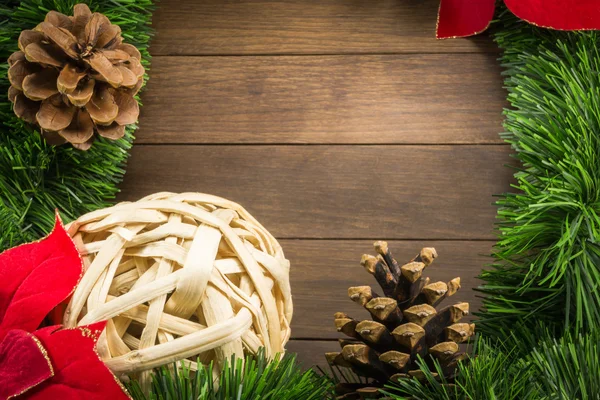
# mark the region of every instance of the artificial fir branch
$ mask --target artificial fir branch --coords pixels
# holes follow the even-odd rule
[[[502,57],[511,108],[506,110],[504,139],[512,146],[521,165],[515,175],[514,192],[500,197],[498,212],[500,235],[494,254],[496,261],[492,268],[480,274],[485,283],[480,290],[486,294],[479,329],[491,335],[509,328],[519,321],[532,325],[541,320],[548,324],[564,326],[577,332],[585,332],[600,326],[600,77],[599,35],[595,32],[560,32],[534,27],[505,12],[500,19],[500,27],[493,36],[504,52]]]
[[[543,393],[550,399],[568,400],[572,399],[591,400],[597,399],[600,395],[600,335],[597,330],[590,334],[575,336],[568,334],[559,339],[554,338],[548,339],[539,346],[525,359],[524,366],[530,368]]]
[[[528,369],[520,370],[522,365],[515,362],[515,355],[518,349],[497,343],[493,345],[488,341],[479,337],[476,339],[474,351],[479,355],[466,363],[460,363],[457,376],[453,385],[449,385],[441,373],[441,367],[437,362],[432,368],[421,359],[420,364],[426,379],[421,381],[415,379],[409,380],[402,380],[388,385],[384,393],[394,400],[406,399],[427,400],[497,399],[508,400],[540,400],[539,391],[536,387],[531,385],[532,372]]]
[[[256,356],[248,355],[245,360],[233,359],[225,364],[218,378],[214,379],[212,364],[208,366],[203,366],[196,372],[184,367],[180,370],[165,366],[155,371],[150,394],[145,396],[135,380],[127,386],[134,400],[299,400],[321,400],[330,398],[332,385],[330,380],[317,374],[313,370],[304,371],[296,361],[295,355],[287,354],[281,359],[277,358],[273,361],[267,360],[261,348]]]
[[[549,331],[538,325],[532,330],[530,326],[520,325],[502,342],[478,337],[475,342],[474,352],[478,354],[468,362],[459,364],[459,369],[454,385],[448,385],[444,378],[433,375],[441,369],[438,363],[431,368],[421,360],[421,367],[425,373],[426,381],[410,380],[402,380],[387,386],[384,393],[394,400],[485,400],[489,399],[516,400],[590,400],[597,399],[600,392],[600,336],[597,331],[584,335],[575,336],[567,333],[560,339],[556,339],[553,332]]]

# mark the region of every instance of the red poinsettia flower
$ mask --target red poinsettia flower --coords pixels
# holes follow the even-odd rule
[[[10,249],[0,255],[0,400],[12,398],[41,400],[64,399],[120,400],[129,398],[119,382],[99,358],[94,349],[98,338],[105,326],[104,322],[67,330],[57,325],[36,330],[48,313],[72,293],[82,274],[82,262],[76,248],[57,215],[55,228],[51,234],[42,240]]]
[[[504,0],[506,7],[519,18],[537,26],[560,30],[591,30],[600,29],[600,6],[597,0]],[[487,29],[494,15],[495,0],[441,0],[438,15],[438,20],[436,36],[440,39],[470,36],[480,33]]]

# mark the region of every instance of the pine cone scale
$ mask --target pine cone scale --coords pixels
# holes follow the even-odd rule
[[[79,71],[77,67],[74,65],[67,64],[61,71],[58,77],[57,82],[57,88],[61,93],[66,94],[72,93],[77,87],[79,83],[87,74],[83,71]]]
[[[97,53],[93,53],[89,58],[85,58],[85,62],[89,64],[104,80],[116,88],[122,84],[123,78],[121,73],[104,54],[99,52]]]
[[[96,126],[99,135],[103,137],[111,140],[115,140],[119,139],[124,136],[125,130],[125,125],[119,125],[116,123],[106,126],[102,126],[100,125]]]
[[[42,43],[32,43],[26,46],[24,51],[26,59],[30,62],[39,64],[45,67],[51,66],[56,67],[62,67],[64,64],[63,58],[61,54],[53,45]]]
[[[97,125],[109,125],[114,121],[118,114],[118,107],[113,96],[108,89],[105,84],[98,84],[96,89],[86,107],[86,108],[92,119]]]
[[[114,97],[116,103],[118,107],[118,113],[115,122],[119,125],[126,125],[130,124],[135,123],[139,114],[139,105],[137,101],[130,94],[121,92],[117,92]]]
[[[68,29],[66,30],[72,29],[72,23],[71,19],[67,16],[57,11],[51,10],[46,16],[44,21],[50,23],[54,26],[59,28]]]
[[[58,93],[57,84],[58,72],[53,69],[43,69],[41,71],[28,75],[23,79],[22,86],[23,93],[30,99],[36,101],[42,101]]]
[[[121,28],[116,25],[109,25],[99,37],[96,43],[96,47],[102,48],[111,49],[121,43]]]
[[[125,52],[130,55],[130,57],[139,60],[137,61],[141,60],[141,54],[138,49],[134,46],[130,44],[126,43],[121,43],[117,48]]]
[[[95,83],[95,79],[88,79],[87,81],[79,83],[74,90],[67,94],[68,101],[76,107],[83,107],[87,105],[90,101],[94,93]],[[90,107],[87,107],[88,114],[90,110]]]
[[[117,67],[122,76],[122,84],[125,86],[129,87],[137,85],[138,77],[131,69],[121,65]]]
[[[49,22],[42,22],[39,26],[39,28],[44,35],[63,51],[66,55],[75,60],[79,59],[79,54],[77,50],[77,41],[74,35],[73,35],[68,31],[63,28],[58,28]]]
[[[43,135],[44,135],[44,139],[49,143],[47,144],[56,145],[60,145],[66,143],[66,139],[59,135],[58,132],[49,131],[45,131]]]
[[[70,125],[76,111],[76,108],[65,104],[62,100],[60,95],[57,94],[43,101],[39,110],[36,115],[36,119],[42,129],[49,131],[57,132],[68,127]]]
[[[20,50],[24,53],[27,46],[33,43],[41,44],[45,37],[43,33],[33,30],[23,30],[20,34],[18,41],[18,45]]]
[[[17,116],[22,119],[30,123],[36,123],[36,116],[40,108],[40,103],[31,100],[26,97],[22,92],[18,92],[18,94],[14,98],[14,111]]]
[[[7,61],[9,66],[13,66],[17,61],[26,61],[24,52],[20,51],[16,51],[18,52],[13,53],[8,57]]]
[[[23,82],[26,77],[39,71],[39,68],[23,59],[18,59],[11,65],[8,71],[8,77],[11,84],[13,88],[19,91],[24,91],[22,86]]]
[[[411,356],[408,354],[393,350],[380,354],[379,360],[389,365],[393,368],[398,371],[405,371],[405,367],[407,366],[410,361]]]
[[[60,136],[69,142],[75,144],[83,144],[93,137],[94,131],[94,125],[92,120],[88,113],[84,110],[78,109],[76,114],[68,127],[59,131]]]
[[[86,42],[89,47],[92,48],[96,46],[98,39],[105,29],[105,25],[110,24],[109,20],[103,15],[99,13],[93,13],[89,21],[85,27],[85,32]]]

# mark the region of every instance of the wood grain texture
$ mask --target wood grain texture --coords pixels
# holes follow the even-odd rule
[[[331,340],[297,340],[291,339],[286,346],[286,352],[296,353],[297,359],[303,369],[307,369],[316,366],[321,367],[324,371],[328,371],[324,355],[327,352],[340,351],[340,347],[337,341]]]
[[[158,191],[196,191],[222,196],[243,205],[278,238],[368,238],[413,239],[419,238],[494,239],[493,226],[496,210],[493,195],[508,191],[512,170],[501,166],[510,161],[510,147],[502,145],[482,146],[171,146],[134,146],[119,200],[133,200]]]
[[[284,253],[291,263],[291,280],[294,308],[294,316],[292,322],[292,338],[340,338],[344,336],[335,331],[332,314],[341,310],[358,319],[370,319],[368,313],[348,298],[347,289],[352,286],[370,285],[377,291],[381,293],[374,278],[361,267],[359,262],[362,254],[376,254],[373,249],[373,240],[333,240],[329,241],[305,240],[280,240]],[[461,277],[461,288],[458,293],[441,303],[440,307],[464,301],[469,302],[472,312],[480,308],[481,302],[472,289],[481,283],[476,277],[491,259],[484,255],[490,254],[493,242],[489,241],[420,241],[389,241],[389,246],[394,256],[401,265],[407,262],[419,252],[422,247],[435,247],[439,256],[433,264],[425,270],[424,276],[429,276],[432,282],[441,281],[447,282],[456,277]]]
[[[502,78],[495,54],[399,55],[281,57],[154,57],[151,72],[151,78],[144,94],[138,143],[338,143],[359,144],[382,143],[417,144],[424,143],[502,143],[497,132],[501,132],[502,110],[506,103],[506,93],[502,86]]]
[[[495,51],[495,47],[487,36],[478,36],[468,39],[439,41],[434,38],[439,0],[380,0],[376,1],[354,0],[161,0],[153,19],[156,35],[151,48],[153,55],[246,54],[322,54],[416,52],[470,52]]]

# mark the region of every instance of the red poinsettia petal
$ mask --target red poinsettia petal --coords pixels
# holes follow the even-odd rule
[[[22,394],[43,382],[53,376],[53,369],[44,349],[38,340],[31,334],[22,330],[11,330],[5,335],[4,339],[0,344],[0,399],[7,399]]]
[[[440,0],[440,5],[438,13],[438,19],[436,37],[440,39],[471,36],[485,31],[489,25],[493,17],[495,5],[495,0]]]
[[[61,325],[63,322],[63,318],[68,307],[69,302],[72,297],[72,294],[50,311],[46,318],[47,324],[45,325]]]
[[[505,0],[506,5],[517,17],[537,26],[561,30],[589,30],[600,29],[600,5],[598,0]]]
[[[47,314],[58,304],[70,295],[82,275],[82,262],[75,246],[71,239],[62,226],[60,219],[57,214],[55,227],[50,235],[40,241],[19,246],[6,251],[0,255],[0,342],[10,329],[20,329],[31,332],[36,329]]]
[[[26,399],[30,400],[69,399],[104,400],[123,400],[130,399],[116,378],[99,358],[94,349],[97,339],[105,327],[106,322],[102,322],[70,329],[63,329],[59,326],[54,326],[41,329],[34,333],[46,350],[54,368],[54,376],[50,379],[32,390]]]

